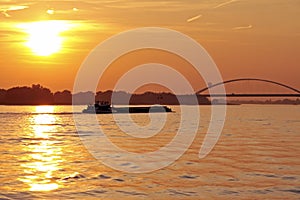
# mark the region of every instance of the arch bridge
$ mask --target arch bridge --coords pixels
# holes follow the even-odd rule
[[[198,95],[206,97],[255,97],[300,97],[300,90],[297,89],[292,87],[285,84],[270,80],[265,79],[253,78],[240,78],[236,79],[233,79],[213,84],[210,85],[196,92]],[[265,93],[265,94],[257,92],[258,93],[235,93],[217,94],[203,94],[210,89],[221,85],[225,85],[229,83],[238,82],[246,82],[244,81],[258,82],[269,83],[283,88],[288,89],[289,93]]]

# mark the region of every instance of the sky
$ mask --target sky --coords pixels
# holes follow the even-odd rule
[[[217,65],[224,80],[247,77],[268,79],[284,83],[296,88],[300,89],[300,58],[299,54],[300,44],[300,0],[156,0],[80,0],[76,1],[12,0],[0,0],[0,88],[8,88],[16,86],[30,85],[38,83],[54,91],[67,89],[72,90],[76,75],[83,61],[95,46],[112,36],[121,32],[142,27],[158,27],[167,28],[182,32],[195,40],[205,48]],[[182,69],[192,84],[195,90],[203,88],[204,84],[191,70],[184,70],[189,67],[184,61],[172,62],[173,59],[164,53],[152,57],[153,59]],[[102,90],[109,89],[113,86],[118,73],[125,72],[121,65],[125,63],[132,65],[136,64],[134,56],[130,55],[132,57],[119,63],[101,83],[98,88]],[[139,52],[138,63],[151,62],[149,56],[150,52]]]

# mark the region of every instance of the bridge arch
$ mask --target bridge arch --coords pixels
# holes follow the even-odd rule
[[[271,83],[272,84],[281,86],[288,89],[292,91],[300,94],[300,90],[294,88],[285,84],[270,80],[265,79],[253,78],[239,78],[237,79],[233,79],[221,82],[214,84],[211,85],[200,90],[195,93],[197,94],[201,94],[201,93],[206,91],[209,90],[209,89],[223,84],[224,85],[228,83],[236,82],[247,81],[255,81]]]

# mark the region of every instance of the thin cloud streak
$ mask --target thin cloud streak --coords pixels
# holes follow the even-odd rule
[[[71,14],[79,11],[79,9],[77,8],[73,8],[69,9],[49,9],[45,12],[50,15],[59,14]]]
[[[0,12],[6,17],[11,17],[11,15],[7,12],[12,11],[23,10],[29,8],[29,6],[17,5],[15,6],[8,6],[0,7]]]
[[[229,0],[229,1],[222,3],[214,7],[215,9],[218,8],[225,6],[238,1],[239,0]]]
[[[202,15],[200,14],[198,15],[188,19],[187,20],[188,23],[192,22],[202,17]]]
[[[231,29],[233,30],[239,30],[250,29],[254,27],[251,25],[247,25],[249,26],[245,26],[235,27]]]

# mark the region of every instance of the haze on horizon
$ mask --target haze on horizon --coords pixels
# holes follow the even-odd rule
[[[91,50],[102,41],[120,32],[136,28],[153,26],[173,29],[184,33],[196,40],[205,48],[215,61],[224,79],[229,79],[243,77],[254,77],[275,80],[300,89],[299,68],[300,59],[299,55],[300,43],[300,0],[205,0],[201,1],[187,0],[176,1],[120,0],[106,0],[52,1],[0,0],[0,53],[0,88],[9,88],[15,86],[31,85],[37,83],[56,91],[67,89],[71,90],[77,72],[82,62]],[[181,69],[186,73],[196,90],[203,87],[203,83],[191,70],[187,70],[188,64],[164,53],[164,57],[155,56],[160,61]],[[137,52],[140,56],[137,60],[132,54],[122,62],[116,61],[114,70],[108,76],[113,76],[124,71],[124,62],[128,66],[150,61],[149,52]],[[108,77],[98,88],[104,90],[110,89],[113,83]]]

